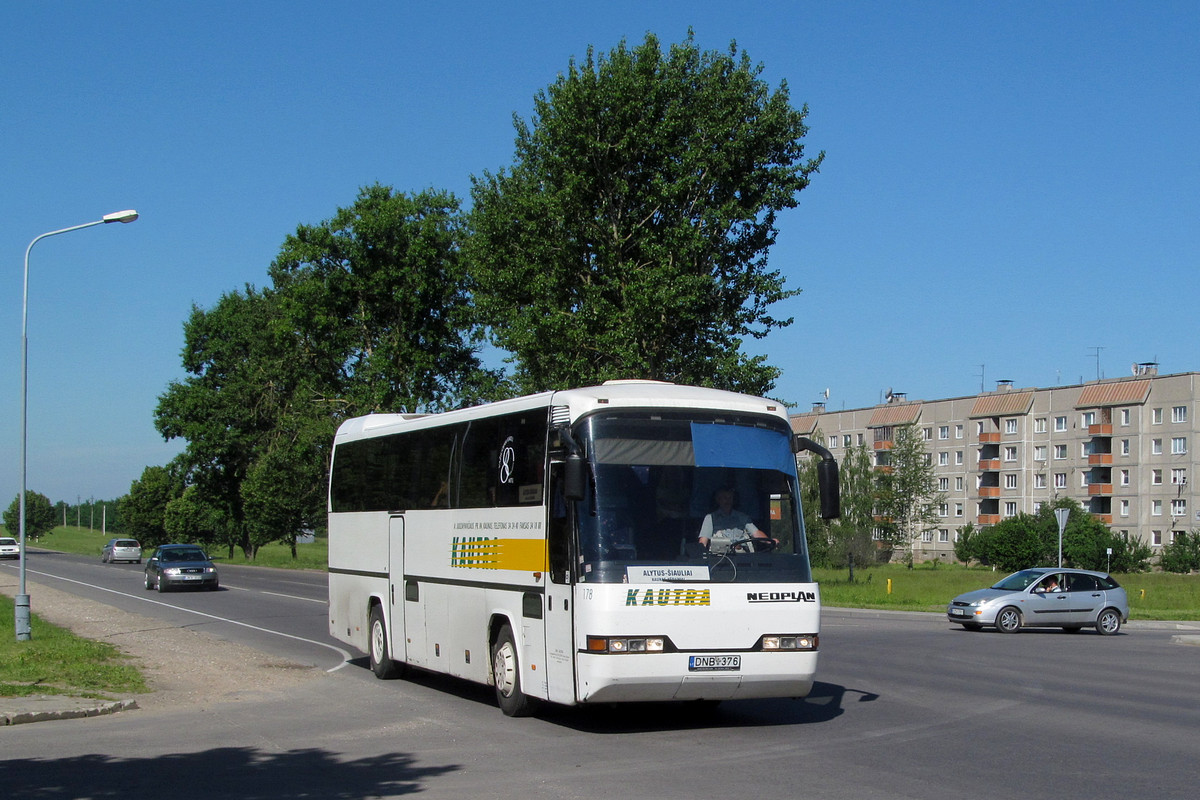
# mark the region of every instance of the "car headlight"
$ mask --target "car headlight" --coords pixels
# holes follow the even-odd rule
[[[181,572],[180,568],[176,567],[169,567],[162,570],[163,574],[172,575],[179,575]]]

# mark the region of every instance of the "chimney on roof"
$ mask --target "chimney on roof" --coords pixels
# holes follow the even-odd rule
[[[813,403],[812,411],[815,413],[820,413],[824,412],[826,404],[822,401],[817,401]]]
[[[1009,379],[1002,379],[997,381],[997,391],[1002,392],[1007,392],[1013,390],[1013,380]]]

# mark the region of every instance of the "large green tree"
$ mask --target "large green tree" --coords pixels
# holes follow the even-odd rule
[[[760,337],[792,320],[771,317],[768,308],[791,295],[780,272],[768,270],[767,252],[776,239],[776,213],[794,206],[824,156],[804,159],[805,109],[792,107],[786,82],[773,89],[761,78],[762,68],[732,44],[727,52],[701,51],[690,35],[664,53],[653,34],[631,50],[625,43],[598,57],[590,47],[582,64],[573,61],[555,83],[535,97],[532,122],[516,119],[516,153],[512,168],[473,179],[472,235],[468,248],[478,307],[497,344],[513,354],[521,389],[533,391],[624,377],[657,378],[764,394],[772,388],[779,370],[741,351],[744,337]]]
[[[58,516],[46,495],[27,489],[25,493],[25,531],[27,539],[35,540],[52,531],[58,523]],[[20,525],[20,494],[18,493],[3,515],[4,524],[11,537],[19,537]]]
[[[132,482],[129,493],[119,499],[118,507],[123,526],[122,532],[137,539],[145,548],[170,541],[170,537],[164,525],[164,514],[168,504],[183,490],[182,482],[170,467],[150,466],[144,469],[140,478]]]
[[[331,219],[316,225],[302,225],[288,237],[269,271],[278,308],[297,339],[300,355],[322,395],[311,399],[329,404],[328,417],[337,418],[373,412],[412,412],[444,409],[497,396],[498,375],[484,368],[477,354],[482,339],[474,317],[460,250],[464,233],[457,199],[450,193],[427,191],[409,196],[378,184],[362,189],[353,206],[339,209]]]
[[[322,526],[328,460],[334,431],[344,418],[376,411],[405,412],[437,410],[496,396],[501,379],[481,365],[459,253],[461,230],[457,201],[447,193],[425,192],[410,198],[379,185],[363,189],[354,203],[319,225],[302,225],[287,240],[270,268],[271,288],[228,293],[211,309],[194,308],[185,328],[184,365],[190,376],[169,386],[156,411],[156,424],[165,438],[181,437],[189,443],[181,456],[188,484],[197,490],[186,501],[198,504],[215,520],[219,542],[253,555],[261,545],[273,541],[294,543],[297,532]]]

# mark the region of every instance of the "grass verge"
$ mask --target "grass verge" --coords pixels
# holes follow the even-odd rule
[[[79,637],[67,630],[49,623],[33,615],[30,622],[36,634],[30,641],[16,642],[15,637],[15,614],[14,599],[0,593],[0,696],[13,697],[33,695],[61,695],[111,700],[133,693],[144,693],[149,691],[141,672],[126,662],[126,658],[116,646]]]

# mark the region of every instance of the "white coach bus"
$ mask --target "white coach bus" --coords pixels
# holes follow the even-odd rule
[[[329,491],[329,623],[332,636],[367,653],[376,676],[390,677],[411,666],[491,684],[506,715],[524,715],[534,699],[564,704],[805,696],[811,690],[817,662],[820,604],[806,549],[794,453],[807,449],[819,453],[822,517],[838,516],[838,467],[826,449],[792,434],[786,410],[775,401],[721,391],[646,381],[617,381],[594,387],[551,392],[435,415],[377,414],[345,421],[335,436]],[[722,539],[709,514],[726,511],[724,527],[739,531]]]

